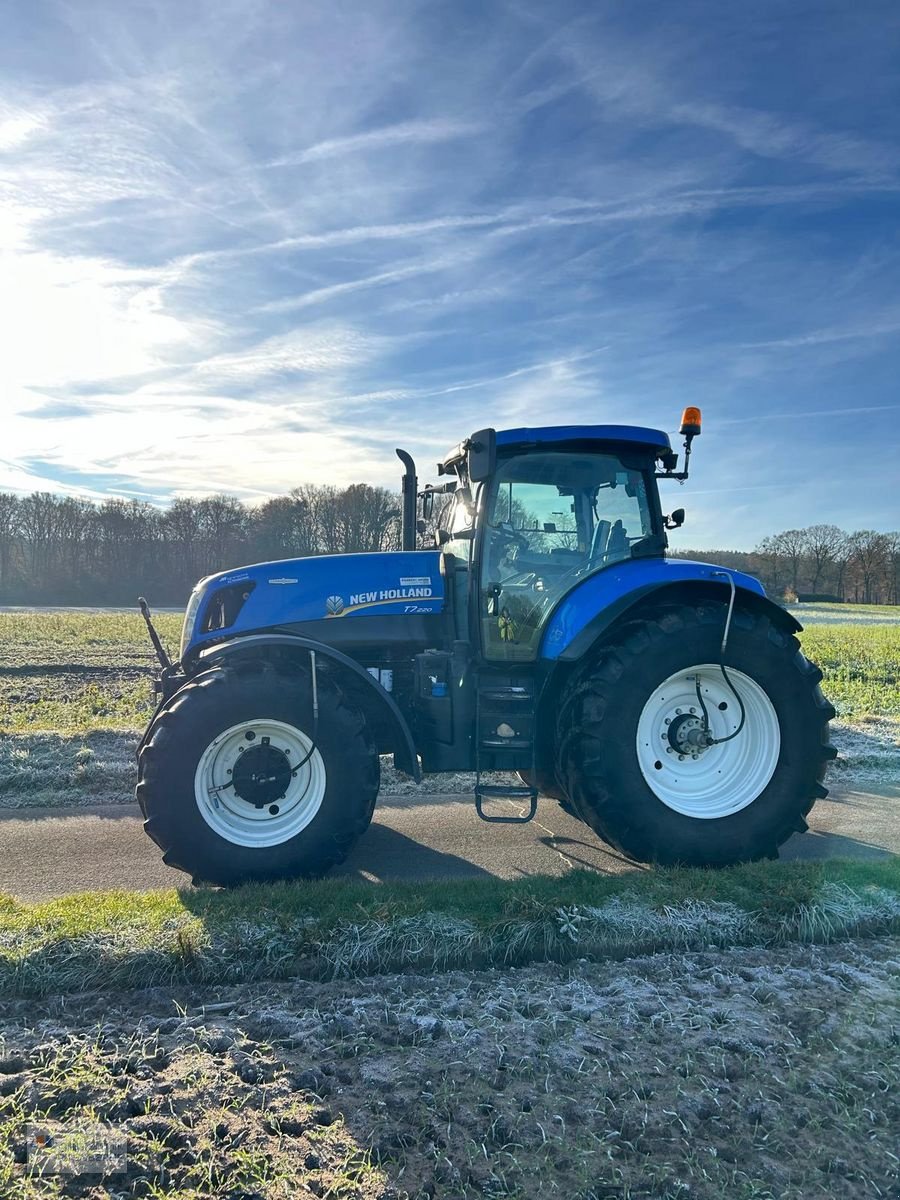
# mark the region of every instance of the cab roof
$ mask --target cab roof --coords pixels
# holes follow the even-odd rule
[[[665,432],[651,428],[625,425],[567,425],[547,427],[526,427],[497,431],[496,442],[498,448],[520,445],[534,445],[576,441],[621,442],[635,443],[657,449],[667,450],[671,449],[669,437]]]
[[[549,446],[562,443],[585,442],[628,444],[651,448],[658,453],[671,450],[669,437],[665,432],[651,428],[625,425],[567,425],[547,427],[525,427],[497,431],[495,435],[497,449],[520,446],[534,447]],[[469,444],[467,440],[458,444],[438,465],[438,474],[451,473],[454,467],[465,460]]]

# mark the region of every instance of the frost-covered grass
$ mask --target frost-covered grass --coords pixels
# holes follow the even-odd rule
[[[129,1196],[176,1200],[286,1200],[310,1196],[349,1200],[544,1200],[549,1197],[597,1200],[847,1200],[896,1197],[900,1175],[896,1136],[900,1114],[900,938],[882,938],[834,945],[669,951],[624,962],[542,964],[510,971],[494,969],[388,975],[372,979],[167,988],[10,1002],[0,1013],[0,1195],[11,1200],[96,1200]],[[63,1137],[68,1130],[105,1130],[127,1138],[126,1173],[103,1181],[94,1175],[44,1181],[21,1170],[29,1123]]]
[[[841,786],[862,789],[869,787],[895,787],[900,785],[900,717],[863,716],[852,721],[840,720],[832,723],[831,740],[838,750],[839,756],[829,769],[828,780],[830,786]]]
[[[896,622],[900,621],[900,605],[889,605],[809,602],[787,605],[788,610],[804,624],[812,622],[819,623],[839,623],[874,624]]]
[[[0,666],[32,666],[44,664],[65,664],[110,666],[150,665],[152,653],[144,621],[137,611],[69,612],[35,610],[0,613]],[[180,635],[182,615],[174,613],[154,614],[154,622],[170,652],[176,652]]]
[[[880,862],[762,863],[722,871],[674,870],[616,876],[575,871],[562,878],[538,877],[512,882],[479,879],[416,884],[375,885],[338,880],[248,887],[231,892],[87,893],[39,904],[24,904],[0,896],[0,994],[42,994],[191,981],[235,982],[261,978],[352,976],[413,968],[426,970],[624,956],[666,950],[742,944],[775,944],[792,940],[825,941],[853,934],[900,931],[900,858]]]

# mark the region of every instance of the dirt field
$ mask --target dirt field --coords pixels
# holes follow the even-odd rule
[[[104,1120],[127,1135],[127,1176],[69,1179],[62,1195],[93,1200],[116,1195],[239,1200],[318,1196],[373,1198],[509,1196],[521,1198],[719,1200],[799,1200],[900,1196],[900,938],[853,945],[662,955],[621,963],[370,979],[357,983],[299,984],[211,990],[138,992],[7,1006],[0,1027],[1,1194],[14,1200],[48,1194],[14,1168],[25,1156],[26,1119],[53,1129]]]

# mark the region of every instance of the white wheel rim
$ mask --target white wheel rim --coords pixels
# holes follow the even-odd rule
[[[243,722],[224,731],[209,744],[200,759],[195,774],[195,799],[203,819],[219,836],[236,845],[259,848],[283,844],[307,827],[320,810],[326,787],[326,771],[321,755],[305,732],[284,722],[266,719]],[[261,792],[252,790],[257,786],[270,792],[270,801],[258,805],[236,793],[239,787],[259,799]],[[240,761],[249,751],[255,755],[241,767]],[[262,759],[260,747],[267,747]],[[264,780],[258,785],[246,781]],[[275,766],[263,769],[269,761]]]
[[[702,710],[697,698],[696,677],[700,677],[701,694],[708,713],[710,734],[720,740],[738,729],[741,709],[718,664],[700,664],[675,673],[654,690],[642,710],[637,729],[637,757],[643,777],[653,792],[666,806],[686,816],[703,819],[719,819],[741,811],[756,800],[771,780],[778,762],[781,744],[780,727],[776,711],[766,692],[753,678],[733,668],[725,668],[743,703],[746,715],[743,728],[732,740],[703,748],[684,741],[692,729],[702,729]],[[669,734],[674,721],[676,733]]]

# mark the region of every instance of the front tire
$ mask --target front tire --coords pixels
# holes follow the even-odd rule
[[[603,839],[635,860],[671,865],[721,866],[773,856],[792,833],[807,829],[805,818],[815,800],[828,794],[822,783],[826,762],[836,754],[828,744],[828,722],[835,712],[820,691],[821,672],[802,655],[797,639],[776,627],[766,616],[736,609],[728,642],[726,669],[745,707],[745,720],[740,724],[740,708],[718,666],[726,609],[720,604],[659,608],[625,626],[573,680],[560,708],[559,774],[579,814]],[[735,737],[700,749],[691,736],[702,724],[702,711],[694,692],[697,674],[715,738]]]
[[[320,876],[342,860],[370,823],[379,785],[379,758],[362,713],[346,703],[336,683],[320,670],[317,678],[318,722],[313,718],[311,677],[305,671],[256,662],[211,669],[190,681],[158,715],[140,755],[137,797],[145,816],[145,830],[162,850],[165,863],[189,873],[195,881],[230,886],[246,882]]]

